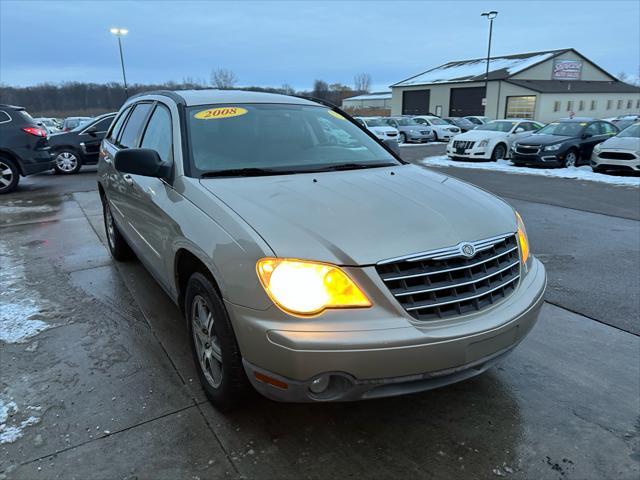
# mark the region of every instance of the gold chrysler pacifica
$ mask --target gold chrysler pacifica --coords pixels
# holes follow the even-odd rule
[[[457,382],[482,373],[511,351],[536,323],[546,284],[545,267],[530,254],[526,231],[520,216],[501,199],[458,180],[401,161],[395,144],[382,143],[336,107],[290,96],[240,91],[154,91],[130,98],[120,110],[101,146],[98,179],[109,249],[117,261],[135,254],[183,311],[199,376],[210,401],[223,408],[235,405],[251,386],[272,400],[302,402],[360,400],[418,392]]]

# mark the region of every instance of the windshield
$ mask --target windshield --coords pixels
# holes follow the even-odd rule
[[[517,122],[513,122],[495,121],[484,124],[478,126],[473,130],[480,131],[491,131],[506,132],[510,132],[512,128],[516,125]]]
[[[640,123],[636,123],[626,128],[616,136],[620,137],[631,137],[640,138]]]
[[[440,118],[430,118],[429,121],[434,125],[449,125],[449,123],[444,120]]]
[[[420,124],[415,121],[415,120],[407,118],[402,118],[397,120],[399,125],[402,126],[419,126]]]
[[[198,175],[229,170],[252,169],[252,174],[262,174],[259,170],[268,169],[271,174],[276,171],[287,173],[322,170],[334,166],[348,166],[352,167],[398,165],[398,161],[385,149],[357,126],[336,112],[324,107],[277,104],[244,104],[223,106],[217,105],[189,107],[187,111],[192,166]]]
[[[389,126],[380,119],[366,119],[364,120],[367,126],[374,127],[387,126]]]
[[[588,124],[585,122],[555,122],[547,125],[536,132],[538,134],[542,134],[562,136],[578,136],[581,131]]]

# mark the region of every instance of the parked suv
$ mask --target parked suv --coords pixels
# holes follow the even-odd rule
[[[568,167],[589,163],[594,146],[617,134],[619,130],[609,122],[584,118],[576,118],[574,119],[563,119],[557,122],[552,122],[526,138],[513,143],[511,154],[511,161],[517,165],[531,164]]]
[[[100,144],[113,120],[116,114],[116,112],[105,114],[95,118],[91,122],[83,124],[70,131],[51,135],[49,141],[51,149],[51,154],[55,161],[54,167],[57,174],[73,174],[77,173],[83,165],[91,165],[97,163],[100,148]]]
[[[228,407],[242,399],[248,385],[274,400],[306,402],[368,399],[426,390],[469,378],[491,367],[521,341],[533,327],[542,303],[546,280],[544,266],[531,255],[523,221],[507,203],[462,181],[402,161],[385,145],[339,109],[297,97],[233,90],[170,91],[133,96],[124,104],[103,142],[97,176],[109,249],[116,260],[126,259],[133,251],[185,314],[195,365],[206,394],[217,406]],[[336,142],[330,130],[341,130],[350,143]]]
[[[38,173],[49,170],[54,166],[49,154],[49,148],[47,138],[47,130],[36,123],[23,107],[0,104],[0,194],[8,193],[15,190],[19,182],[19,177]]]
[[[425,143],[433,139],[433,133],[431,128],[425,125],[421,125],[411,118],[399,116],[401,117],[391,117],[383,118],[383,122],[399,131],[399,143],[407,143],[411,142],[418,143]]]

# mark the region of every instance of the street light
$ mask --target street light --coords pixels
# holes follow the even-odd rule
[[[122,71],[124,83],[125,96],[128,98],[128,92],[126,76],[124,63],[122,46],[121,41],[121,37],[128,35],[128,29],[122,28],[111,28],[110,30],[111,34],[116,35],[118,39],[119,50],[121,62]]]
[[[486,65],[485,84],[485,100],[484,98],[485,106],[485,116],[487,108],[488,85],[488,80],[490,61],[491,48],[492,36],[492,29],[493,21],[499,13],[497,11],[483,12],[481,15],[487,18],[490,22],[489,34],[488,49]]]

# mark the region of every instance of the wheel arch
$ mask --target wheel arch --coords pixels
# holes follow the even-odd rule
[[[187,248],[183,247],[177,250],[174,259],[174,280],[176,291],[177,302],[180,310],[184,312],[184,303],[186,290],[189,279],[193,273],[198,272],[204,275],[211,281],[214,288],[222,300],[223,297],[221,288],[212,271],[200,257]]]
[[[24,177],[24,173],[21,162],[20,161],[18,157],[9,150],[1,148],[0,149],[0,157],[4,157],[14,162],[15,163],[20,175]]]

